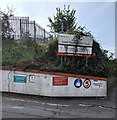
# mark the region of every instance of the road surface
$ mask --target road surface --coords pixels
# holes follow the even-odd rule
[[[110,97],[106,99],[102,98],[52,98],[48,97],[32,96],[18,94],[4,93],[3,92],[2,103],[2,118],[115,118],[115,89],[110,96]]]

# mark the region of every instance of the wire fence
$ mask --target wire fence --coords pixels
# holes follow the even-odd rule
[[[28,37],[32,39],[32,40],[36,40],[38,42],[45,42],[52,38],[52,35],[43,28],[38,24],[34,21],[30,21],[29,18],[30,17],[22,17],[12,16],[14,17],[10,17],[9,20],[10,25],[13,30],[12,34],[11,34],[14,38],[16,40],[24,40],[24,38]]]

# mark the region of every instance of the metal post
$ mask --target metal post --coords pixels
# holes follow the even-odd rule
[[[28,19],[26,22],[26,32],[29,33],[29,16]]]
[[[35,20],[34,23],[34,41],[36,41],[36,31]]]
[[[63,32],[63,22],[62,20],[61,29],[62,34]]]
[[[63,56],[61,56],[61,66],[60,64],[61,68],[63,64]]]
[[[44,42],[45,40],[45,28],[44,30]]]
[[[88,65],[88,58],[86,56],[86,68]]]
[[[63,64],[63,56],[61,56],[61,66],[60,64],[61,68]],[[61,31],[63,34],[63,21],[60,22],[62,22],[61,27]]]
[[[20,39],[21,41],[22,34],[21,23],[21,18],[20,20]]]

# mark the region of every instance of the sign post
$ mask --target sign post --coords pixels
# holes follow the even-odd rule
[[[61,33],[63,33],[63,21],[61,21]],[[61,56],[61,62],[60,67],[62,67],[63,63],[63,56]]]
[[[62,67],[63,63],[63,56],[61,56],[61,62],[60,66]]]

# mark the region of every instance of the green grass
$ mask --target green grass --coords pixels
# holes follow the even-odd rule
[[[12,66],[19,64],[23,64],[29,61],[31,61],[35,59],[35,58],[40,56],[41,54],[42,56],[42,52],[39,47],[35,48],[37,47],[33,44],[29,46],[24,45],[20,43],[17,43],[13,41],[3,41],[2,52],[2,64],[3,66],[8,65],[14,65]]]

